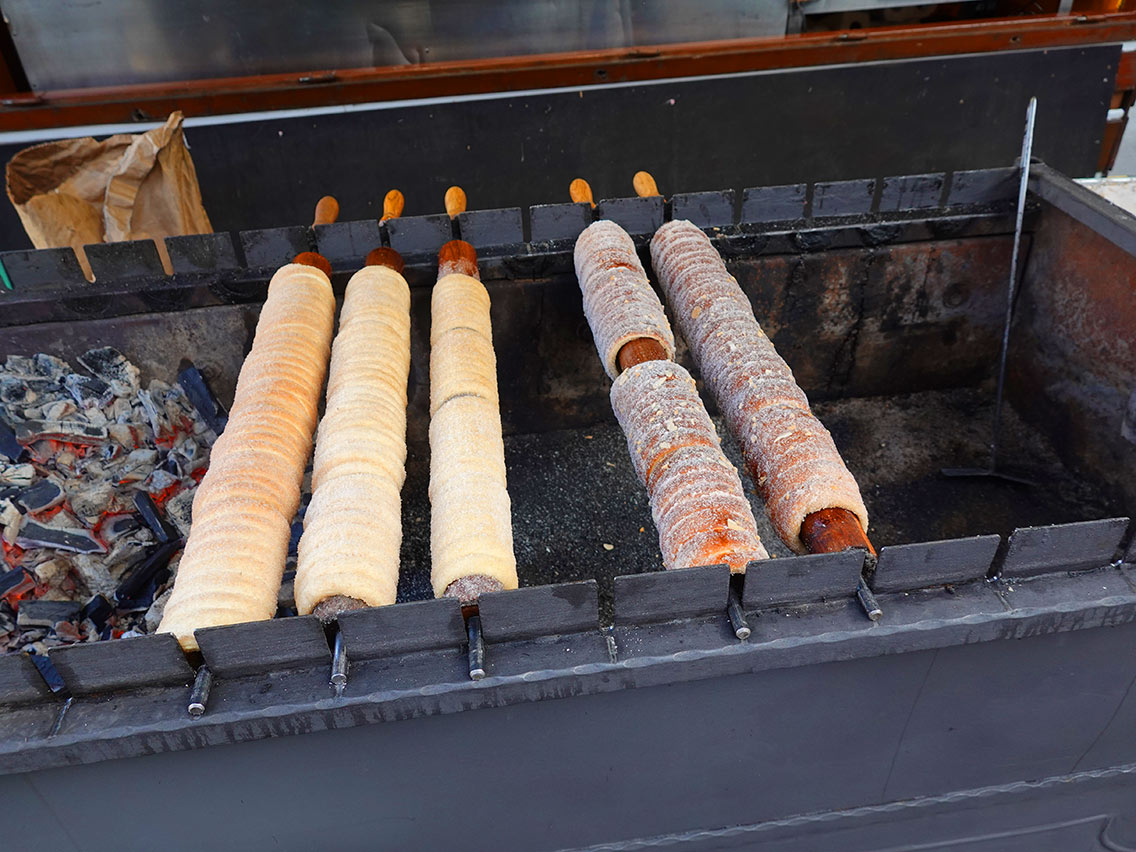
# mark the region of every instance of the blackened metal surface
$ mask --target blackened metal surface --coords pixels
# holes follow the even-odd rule
[[[458,181],[480,208],[527,206],[564,198],[571,179],[583,174],[601,196],[618,193],[638,168],[650,171],[668,194],[716,189],[1003,166],[1013,162],[1020,145],[1020,116],[1029,97],[1044,79],[1046,102],[1037,128],[1038,156],[1065,174],[1088,175],[1095,171],[1100,145],[1090,128],[1101,126],[1111,97],[1119,46],[1102,46],[805,69],[489,99],[195,127],[187,131],[206,208],[216,229],[267,228],[307,220],[319,195],[334,193],[349,219],[381,216],[383,187],[398,186],[407,197],[407,215],[439,212],[446,186]],[[14,249],[28,245],[13,208],[0,207],[0,247]],[[384,139],[384,157],[374,157],[374,139]],[[4,146],[0,158],[7,161],[20,146]],[[839,128],[839,145],[821,126]]]
[[[182,685],[187,686],[193,682],[193,673],[175,637],[169,634],[154,634],[135,638],[71,645],[52,649],[50,657],[71,695],[82,695],[151,686]]]
[[[946,203],[948,206],[1013,202],[1016,198],[1018,169],[1013,167],[957,171],[953,174]]]
[[[660,196],[604,199],[598,202],[596,211],[598,218],[612,220],[633,236],[653,234],[664,222],[664,199]]]
[[[460,603],[452,598],[430,599],[354,611],[340,615],[338,622],[351,660],[395,655],[418,651],[459,646],[464,639],[465,632]]]
[[[402,217],[388,220],[384,223],[389,239],[390,247],[401,253],[408,262],[425,257],[432,259],[444,243],[453,238],[452,222],[444,213],[432,215]]]
[[[878,593],[916,589],[934,585],[962,583],[986,577],[1001,541],[997,534],[969,538],[888,546],[880,549],[878,561],[872,577],[871,588]]]
[[[672,218],[676,220],[688,220],[702,228],[708,228],[732,225],[735,221],[735,202],[733,189],[717,191],[675,194],[671,199],[672,211]]]
[[[524,237],[522,211],[517,207],[499,209],[466,211],[458,215],[457,220],[461,238],[472,245],[478,250],[479,255],[494,254],[515,254],[523,252]]]
[[[249,267],[265,267],[276,268],[290,262],[298,254],[313,249],[313,240],[309,229],[301,226],[288,226],[264,229],[240,231],[240,238],[244,255]],[[302,216],[292,221],[302,221],[306,218]]]
[[[200,234],[170,237],[165,242],[174,273],[206,273],[221,270],[233,270],[239,268],[239,261],[231,234],[225,232],[209,234]]]
[[[1129,255],[1136,255],[1136,215],[1116,205],[1044,164],[1039,164],[1031,170],[1030,189],[1042,199],[1073,218],[1092,231],[1108,240]]]
[[[200,629],[194,633],[206,663],[215,675],[223,678],[258,672],[278,671],[326,662],[330,665],[331,655],[324,630],[317,616],[293,616],[295,617]]]
[[[748,610],[794,603],[809,602],[830,598],[849,598],[855,593],[865,562],[864,551],[851,550],[837,553],[793,556],[752,563],[747,569],[744,593],[744,606]]]
[[[0,655],[0,705],[15,705],[45,701],[51,698],[52,692],[28,655],[23,653]]]
[[[565,240],[573,240],[594,220],[593,209],[587,202],[574,203],[542,204],[531,206],[530,211],[530,220],[531,238],[533,242],[543,242]]]
[[[741,216],[741,223],[751,223],[795,220],[804,218],[806,210],[808,183],[800,183],[783,186],[752,187],[744,189]]]
[[[843,216],[870,212],[875,205],[876,180],[872,179],[855,179],[851,180],[818,183],[814,185],[810,208],[811,216],[818,217]]]
[[[598,628],[598,597],[596,580],[535,586],[481,595],[478,601],[483,633],[486,641],[494,642],[593,630]]]
[[[42,287],[56,289],[64,285],[84,285],[88,282],[81,269],[74,251],[70,247],[38,250],[19,250],[0,253],[0,259],[9,278],[24,282],[21,286],[30,290]]]
[[[1078,570],[1106,566],[1113,560],[1128,525],[1128,518],[1105,519],[1015,530],[1009,540],[1009,547],[998,571],[999,576],[1010,579],[1050,572],[1054,570]]]
[[[95,281],[115,281],[123,279],[160,276],[164,274],[162,263],[154,240],[134,240],[114,243],[86,245],[84,249],[95,277]]]
[[[721,611],[724,617],[727,599],[730,572],[727,565],[714,565],[704,567],[686,568],[615,577],[615,623],[619,625],[680,619]]]
[[[938,207],[946,185],[946,175],[941,173],[934,174],[912,175],[883,178],[878,208],[881,211],[897,211]]]
[[[367,254],[382,244],[379,223],[374,220],[360,220],[337,222],[313,227],[317,251],[325,257],[335,269],[344,268],[355,269],[361,267]]]

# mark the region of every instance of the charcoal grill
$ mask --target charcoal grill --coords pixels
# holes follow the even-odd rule
[[[343,615],[338,625],[350,668],[342,696],[330,687],[332,645],[314,616],[213,628],[198,633],[214,683],[199,719],[186,713],[195,672],[172,637],[161,635],[65,647],[51,653],[64,687],[54,692],[26,656],[0,657],[0,785],[9,837],[86,848],[442,847],[504,848],[877,849],[912,841],[989,849],[1131,848],[1136,841],[1136,654],[1136,552],[1125,532],[1136,495],[1135,221],[1040,162],[1031,177],[1022,283],[1010,353],[1008,397],[1024,438],[1003,458],[1030,465],[1041,486],[903,479],[907,457],[890,458],[875,426],[927,395],[971,408],[925,430],[945,457],[964,450],[961,431],[987,429],[1010,255],[1017,170],[999,169],[606,200],[464,213],[170,238],[171,277],[148,242],[89,247],[95,282],[86,281],[70,249],[2,253],[8,289],[0,294],[0,352],[75,355],[94,345],[114,345],[150,374],[170,379],[188,356],[229,400],[271,272],[300,251],[317,250],[333,262],[337,290],[380,242],[403,253],[414,302],[402,603]],[[779,557],[751,568],[740,600],[753,635],[739,641],[727,615],[730,581],[725,565],[660,572],[645,500],[632,478],[582,311],[570,257],[574,238],[596,215],[617,220],[642,246],[663,220],[686,217],[708,230],[864,485],[879,562],[859,552]],[[425,466],[428,299],[437,248],[456,235],[476,246],[491,295],[522,588],[481,598],[485,680],[469,680],[466,627],[457,601],[427,599]],[[884,616],[873,623],[856,593],[864,577]],[[1036,438],[1053,450],[1041,463],[1027,451]]]

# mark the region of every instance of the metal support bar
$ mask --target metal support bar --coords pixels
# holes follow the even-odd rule
[[[466,625],[469,645],[468,656],[469,676],[471,680],[479,680],[485,677],[485,649],[480,616],[476,614],[469,616]]]
[[[194,718],[200,718],[205,712],[213,681],[213,676],[208,666],[202,665],[198,670],[191,692],[187,709],[190,716]]]

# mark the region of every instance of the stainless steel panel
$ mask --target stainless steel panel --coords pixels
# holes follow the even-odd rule
[[[394,0],[339,0],[330,3],[196,0],[174,3],[157,0],[97,0],[79,5],[62,0],[5,0],[3,10],[31,85],[39,90],[360,67],[374,67],[667,43],[776,35],[785,32],[786,0]]]

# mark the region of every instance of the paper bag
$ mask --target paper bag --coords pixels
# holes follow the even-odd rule
[[[167,273],[171,271],[162,237],[213,232],[204,208],[193,162],[184,140],[181,112],[174,112],[162,126],[141,134],[117,134],[100,142],[90,137],[49,142],[24,149],[8,162],[6,172],[7,192],[35,248],[73,246],[88,279],[93,277],[82,248],[84,244],[154,238]]]

